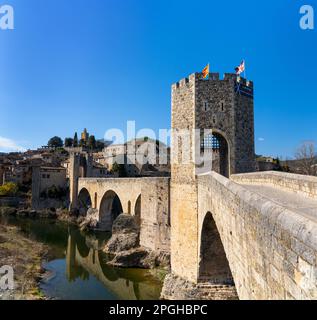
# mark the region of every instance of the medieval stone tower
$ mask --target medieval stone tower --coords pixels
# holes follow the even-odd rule
[[[254,171],[255,165],[254,136],[253,83],[241,78],[234,74],[225,74],[224,79],[220,81],[219,74],[210,74],[209,80],[203,80],[201,73],[195,73],[177,83],[172,86],[172,168],[171,189],[172,237],[171,241],[172,267],[173,272],[177,275],[194,282],[198,282],[198,272],[197,268],[199,256],[191,254],[197,251],[198,236],[197,205],[197,175],[213,170],[228,177],[232,174]],[[205,160],[203,167],[199,160],[203,155]]]

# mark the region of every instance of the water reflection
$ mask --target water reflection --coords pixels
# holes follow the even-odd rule
[[[59,299],[93,299],[152,300],[159,299],[162,286],[162,282],[151,274],[148,270],[114,268],[107,265],[110,257],[101,250],[110,235],[106,233],[92,234],[83,234],[76,227],[50,221],[22,219],[11,219],[4,222],[18,226],[25,235],[42,242],[50,246],[52,256],[49,262],[45,263],[45,268],[50,271],[50,276],[42,282],[41,287],[46,296]],[[0,222],[4,223],[3,219]]]
[[[130,299],[134,300],[147,299],[158,299],[160,294],[160,282],[152,277],[145,270],[131,269],[124,269],[114,268],[107,265],[107,261],[109,261],[109,256],[100,250],[103,246],[104,242],[97,237],[87,235],[83,237],[78,230],[70,229],[69,232],[66,256],[66,275],[69,282],[74,282],[78,277],[82,280],[89,280],[89,275],[94,275],[112,294],[121,299]]]

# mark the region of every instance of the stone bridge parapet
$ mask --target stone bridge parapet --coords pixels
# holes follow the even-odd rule
[[[260,172],[240,174],[231,175],[230,179],[240,184],[247,184],[268,185],[284,190],[294,192],[307,197],[312,198],[317,198],[317,177],[295,174],[273,171],[268,171],[264,172]]]
[[[207,212],[211,213],[219,232],[230,267],[237,291],[240,299],[317,299],[317,222],[301,215],[299,211],[288,209],[248,189],[213,172],[211,174],[198,177],[198,217],[199,235],[197,251],[199,257],[201,243],[203,223]],[[258,176],[261,181],[265,175],[259,174],[235,176],[235,180],[241,181],[244,177],[249,177],[248,183],[252,182],[252,176]],[[290,175],[286,181],[294,181],[296,186],[296,176]],[[271,178],[274,182],[279,178],[271,173]],[[200,257],[200,264],[204,263]]]

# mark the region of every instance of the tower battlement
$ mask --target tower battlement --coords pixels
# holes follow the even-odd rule
[[[234,73],[225,73],[221,79],[219,73],[209,73],[209,79],[203,79],[202,73],[194,73],[172,85],[172,128],[181,129],[190,129],[211,130],[213,133],[213,138],[208,142],[213,150],[219,150],[218,154],[222,156],[219,161],[213,160],[213,170],[217,171],[225,176],[230,176],[230,174],[253,171],[254,167],[254,93],[253,82],[241,77]],[[195,169],[191,168],[191,178],[194,179]],[[184,170],[180,165],[179,176],[183,175]]]
[[[176,90],[180,88],[183,88],[191,84],[195,83],[195,81],[204,81],[208,82],[223,81],[228,82],[226,81],[231,81],[240,83],[240,84],[248,87],[253,88],[253,82],[241,77],[234,73],[225,73],[223,77],[224,78],[220,78],[220,73],[210,73],[209,75],[209,79],[203,79],[203,77],[202,73],[198,72],[192,74],[185,78],[184,78],[177,82],[172,85],[172,90]]]

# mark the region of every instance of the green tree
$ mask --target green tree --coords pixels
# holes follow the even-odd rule
[[[96,149],[100,151],[102,151],[105,147],[105,143],[103,141],[97,140],[96,143]]]
[[[92,136],[89,136],[88,143],[88,147],[92,149],[95,149],[96,147],[96,140],[94,135],[90,135]]]
[[[74,142],[75,141],[71,138],[65,138],[64,145],[66,147],[72,147]]]
[[[73,143],[73,147],[78,147],[78,136],[76,131],[74,136]]]
[[[18,185],[14,183],[10,182],[8,182],[1,186],[0,187],[0,196],[13,196],[17,194],[18,190]]]
[[[48,141],[48,146],[54,148],[59,148],[63,147],[63,142],[61,138],[56,136],[55,136]]]
[[[86,146],[86,144],[84,140],[82,139],[80,139],[79,142],[79,146],[82,147]]]
[[[123,164],[119,164],[116,162],[115,162],[112,167],[112,168],[111,172],[114,173],[118,173],[119,177],[126,177],[126,173],[125,166]]]

